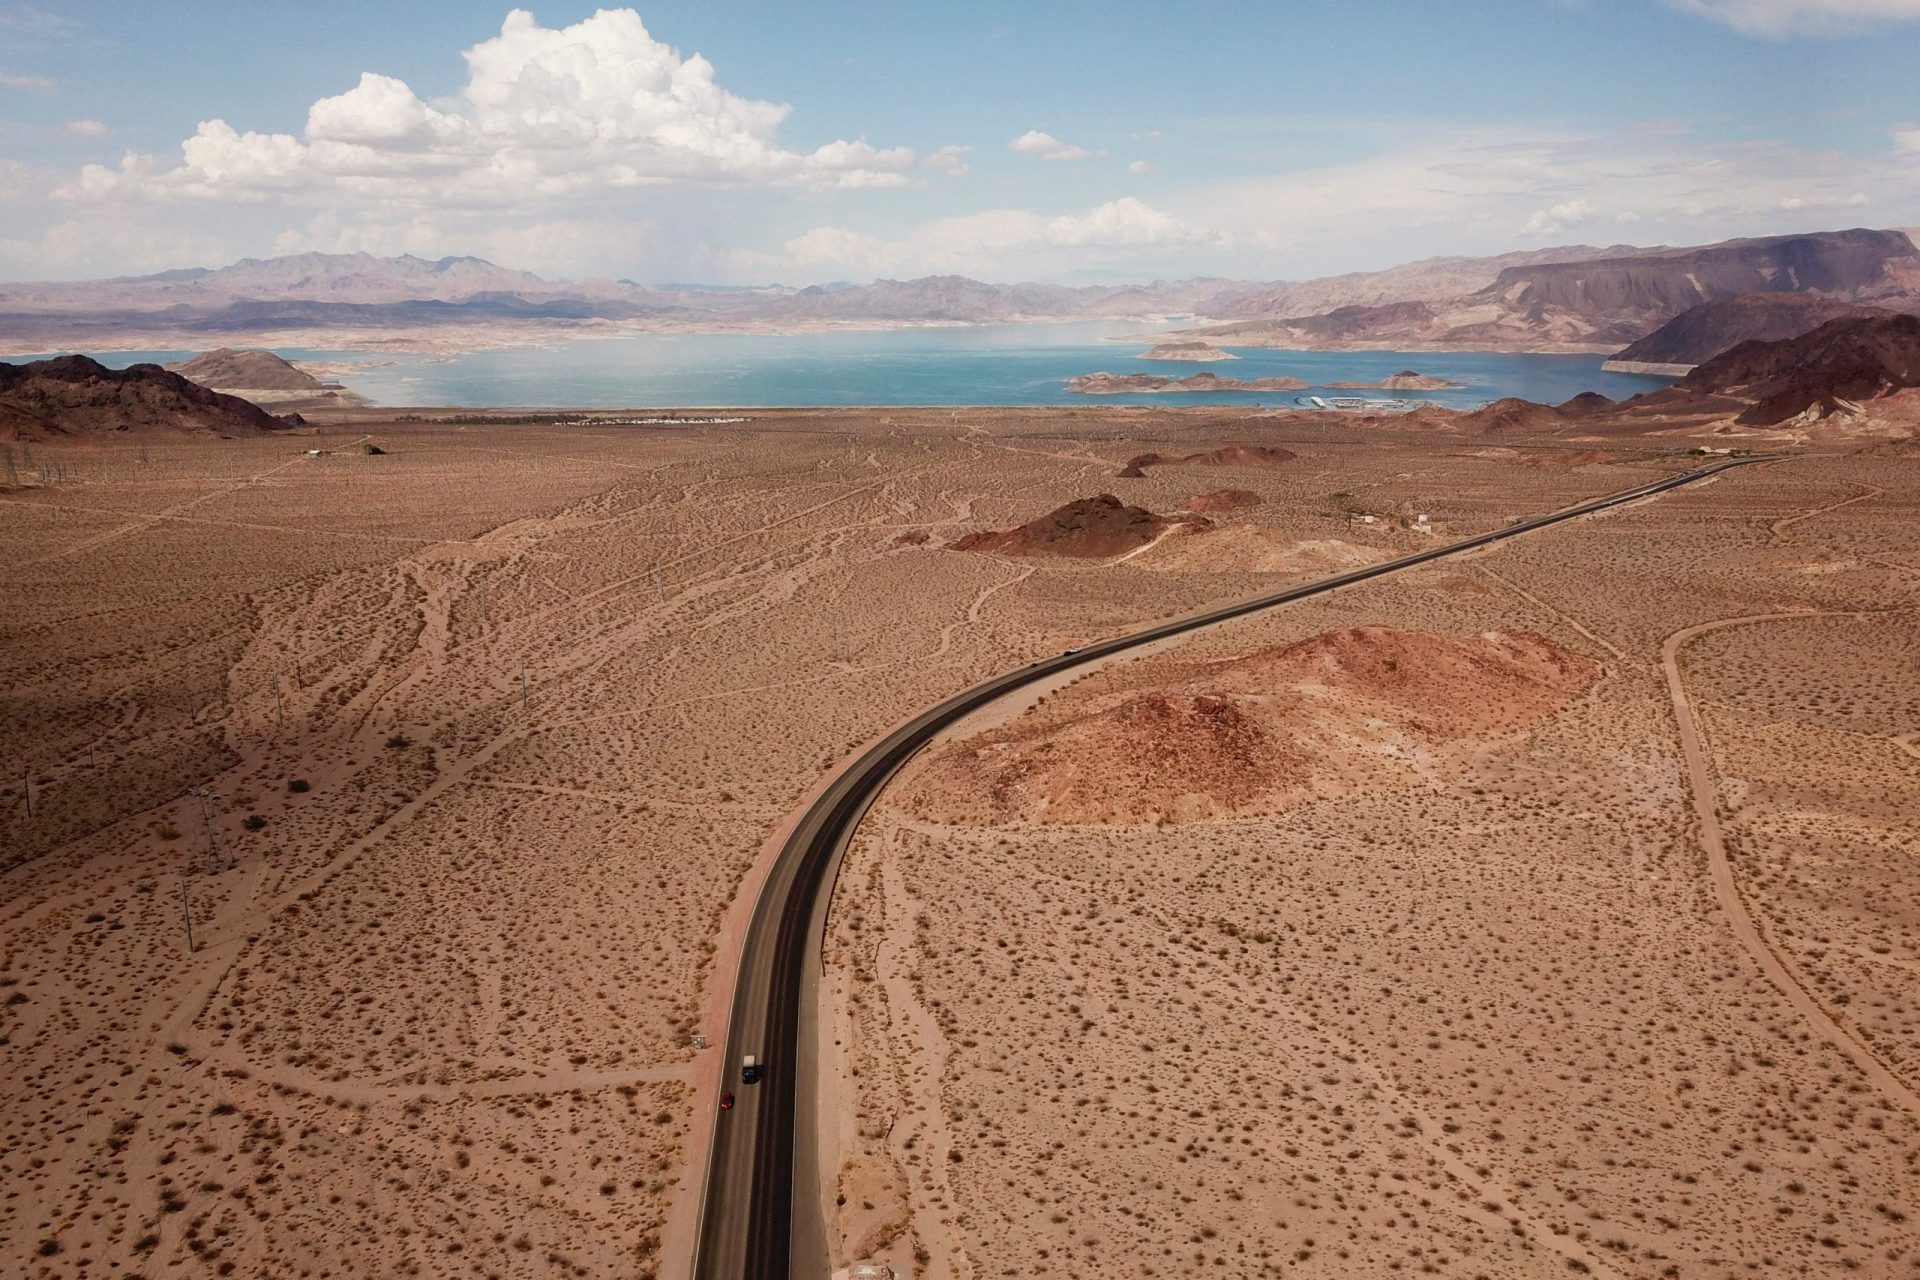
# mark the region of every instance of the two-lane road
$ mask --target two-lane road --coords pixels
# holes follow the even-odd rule
[[[902,765],[947,727],[979,708],[1023,686],[1155,641],[1384,576],[1659,494],[1765,458],[1729,459],[1462,540],[1094,644],[1035,663],[962,692],[905,723],[843,768],[801,820],[778,855],[761,890],[744,942],[725,1047],[724,1083],[739,1099],[733,1111],[720,1112],[710,1099],[714,1128],[693,1273],[697,1280],[822,1280],[830,1270],[815,1198],[795,1220],[796,1185],[815,1193],[812,1150],[802,1151],[803,1165],[796,1168],[796,1125],[812,1130],[813,1054],[802,1027],[810,1011],[803,1009],[835,867],[865,812]],[[741,1058],[753,1053],[767,1065],[762,1083],[744,1086],[739,1079]]]

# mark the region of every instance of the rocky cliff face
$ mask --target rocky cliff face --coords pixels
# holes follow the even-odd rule
[[[1609,365],[1689,367],[1698,365],[1746,341],[1778,341],[1799,336],[1837,318],[1891,314],[1884,310],[1807,294],[1770,292],[1749,294],[1695,305],[1613,356]]]
[[[1920,306],[1920,252],[1903,232],[1854,230],[1733,241],[1689,248],[1648,250],[1574,260],[1531,262],[1505,267],[1492,283],[1468,295],[1336,308],[1322,314],[1239,322],[1197,330],[1196,336],[1272,347],[1460,347],[1497,350],[1605,349],[1632,343],[1692,308],[1751,295],[1803,296],[1831,304]],[[1681,363],[1634,357],[1644,363]]]
[[[1596,318],[1627,319],[1658,316],[1663,321],[1699,304],[1755,293],[1810,293],[1859,301],[1896,292],[1889,264],[1902,259],[1920,259],[1920,252],[1900,231],[1856,230],[1751,239],[1583,262],[1541,264],[1507,269],[1476,297],[1528,313],[1556,309]]]
[[[1780,341],[1744,343],[1700,365],[1677,385],[1686,393],[1738,395],[1754,403],[1736,419],[1746,425],[1777,425],[1799,416],[1822,417],[1843,407],[1841,403],[1868,401],[1920,384],[1920,318],[1909,314],[1840,318],[1799,336]]]

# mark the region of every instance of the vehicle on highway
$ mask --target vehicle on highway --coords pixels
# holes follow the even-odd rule
[[[735,1103],[735,1095],[731,1090],[723,1092],[719,1102],[721,1109],[726,1110],[732,1109]]]
[[[1082,666],[1070,658],[1097,649],[1112,654],[1371,580],[1694,483],[1756,459],[1730,459],[1449,543],[1158,624],[1125,636],[1096,640],[1046,659],[964,690],[906,722],[838,773],[801,818],[779,851],[779,863],[791,874],[770,877],[743,942],[727,1053],[754,1042],[769,1046],[783,1057],[785,1076],[757,1098],[753,1123],[716,1123],[703,1194],[694,1280],[783,1280],[817,1271],[793,1268],[797,1240],[796,1185],[800,1213],[813,1214],[812,1191],[795,1172],[810,1164],[797,1149],[806,1097],[813,1091],[807,1055],[800,1051],[804,1004],[809,998],[807,956],[821,941],[808,923],[833,883],[839,858],[869,806],[904,763],[963,717],[1015,689],[1040,683],[1043,670]],[[759,1083],[765,1065],[750,1054],[742,1059],[742,1081]],[[749,1013],[756,983],[766,990],[766,1009]]]

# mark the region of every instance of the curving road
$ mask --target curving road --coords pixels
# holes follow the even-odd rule
[[[937,734],[966,715],[1028,684],[1145,644],[1366,581],[1662,493],[1768,457],[1729,459],[1469,538],[1069,651],[967,689],[903,724],[843,768],[802,818],[776,858],[754,909],[743,947],[725,1047],[723,1085],[738,1095],[732,1111],[713,1110],[714,1127],[692,1274],[699,1280],[783,1280],[792,1274],[811,1280],[829,1273],[823,1225],[814,1211],[794,1214],[797,1186],[804,1204],[820,1203],[811,1150],[797,1165],[794,1155],[813,1139],[812,1010],[803,1003],[817,973],[817,947],[836,864],[862,817],[892,776]],[[767,1064],[762,1083],[742,1085],[739,1063],[749,1053]]]

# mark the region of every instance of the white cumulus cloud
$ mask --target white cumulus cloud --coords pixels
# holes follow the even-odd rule
[[[1721,22],[1747,34],[1776,39],[1796,34],[1843,34],[1881,22],[1920,22],[1920,0],[1667,0],[1671,5]]]
[[[182,144],[180,164],[164,168],[147,157],[131,157],[117,169],[91,165],[61,190],[70,199],[98,199],[115,194],[182,199],[247,201],[277,199],[421,207],[425,205],[512,206],[661,185],[861,187],[908,186],[915,153],[908,147],[878,147],[863,139],[832,141],[811,151],[789,150],[777,137],[792,108],[737,95],[718,85],[712,63],[657,41],[631,9],[603,10],[569,27],[545,28],[528,11],[509,12],[498,36],[467,49],[468,83],[445,103],[428,104],[399,78],[368,72],[350,90],[312,104],[301,136],[239,129],[220,119],[207,120]]]
[[[103,122],[95,119],[79,119],[65,123],[62,127],[62,131],[69,136],[93,139],[107,137],[112,130]]]
[[[1593,209],[1589,202],[1583,199],[1572,199],[1535,212],[1521,228],[1521,234],[1529,236],[1548,236],[1557,235],[1569,227],[1591,220],[1593,216]]]
[[[927,156],[923,162],[926,167],[953,176],[966,175],[971,170],[965,158],[974,148],[964,145],[948,145],[938,148]]]
[[[1108,153],[1065,143],[1049,133],[1037,130],[1030,130],[1011,141],[1007,146],[1014,152],[1044,160],[1058,162],[1074,161],[1104,157]]]
[[[1220,238],[1130,196],[1080,211],[1050,216],[1029,210],[998,209],[932,220],[894,236],[881,236],[837,226],[818,226],[788,240],[775,252],[743,250],[722,256],[730,270],[743,278],[910,276],[953,272],[1003,280],[1037,273],[1059,275],[1063,267],[1122,266],[1160,252],[1215,243]]]

